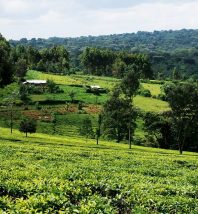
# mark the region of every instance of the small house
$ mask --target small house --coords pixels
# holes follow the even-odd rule
[[[101,86],[96,85],[92,85],[90,86],[86,86],[86,92],[89,93],[99,94],[101,93],[105,93],[108,91],[106,89],[99,87]]]
[[[43,92],[44,92],[47,86],[47,80],[26,80],[26,81],[22,83],[25,85],[26,85],[31,88],[36,87],[37,89],[41,89],[42,91]]]
[[[24,84],[29,85],[32,86],[30,85],[35,86],[46,86],[47,84],[47,80],[26,80],[26,81],[22,83]]]

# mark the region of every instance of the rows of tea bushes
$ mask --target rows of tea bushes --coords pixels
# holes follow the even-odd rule
[[[198,213],[198,154],[185,152],[181,157],[177,151],[173,151],[146,148],[135,146],[129,151],[127,145],[118,144],[107,142],[100,142],[100,145],[96,146],[94,141],[89,140],[86,144],[84,139],[76,138],[67,138],[67,139],[40,134],[34,134],[27,138],[23,137],[21,133],[14,131],[14,135],[9,135],[9,130],[1,128],[0,145],[0,207],[1,213],[101,213]]]

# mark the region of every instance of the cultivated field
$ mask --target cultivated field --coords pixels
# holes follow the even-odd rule
[[[75,75],[65,76],[49,74],[36,71],[28,71],[27,76],[28,79],[42,79],[47,80],[47,79],[55,81],[63,91],[65,93],[60,93],[56,94],[48,93],[34,94],[30,96],[31,100],[28,109],[24,110],[24,106],[18,98],[15,101],[17,105],[13,107],[13,125],[17,130],[22,116],[29,116],[39,121],[38,124],[37,132],[44,133],[49,133],[67,136],[78,136],[82,121],[86,117],[90,117],[94,127],[97,121],[97,115],[101,112],[102,106],[108,98],[110,94],[103,94],[97,95],[86,93],[85,85],[99,85],[109,90],[110,91],[119,81],[119,79],[104,77],[81,75]],[[144,97],[139,95],[134,98],[134,105],[142,111],[161,112],[169,110],[168,103],[152,97]],[[3,103],[7,104],[7,99],[13,91],[18,91],[19,87],[16,82],[0,90],[0,103]],[[5,127],[9,127],[10,121],[10,107],[6,106],[0,107],[0,126]],[[161,93],[161,85],[159,84],[142,83],[142,87],[149,89],[152,95],[156,96]],[[138,138],[144,138],[143,124],[141,120],[137,120],[137,129],[135,133]],[[74,92],[75,96],[74,98],[76,102],[83,102],[83,109],[79,111],[78,108],[78,104],[71,104],[71,99],[69,95],[70,92]],[[51,114],[56,113],[56,129],[54,132],[53,128]],[[69,104],[69,107],[66,105]]]
[[[198,154],[186,152],[182,156],[178,155],[178,151],[174,151],[155,149],[133,146],[132,150],[129,150],[127,145],[113,143],[102,141],[97,147],[94,140],[89,140],[85,144],[85,139],[81,138],[59,137],[41,134],[34,134],[27,138],[17,131],[10,135],[10,130],[2,128],[0,128],[0,167],[1,171],[0,178],[0,213],[101,213],[137,213],[141,214],[156,213],[189,213],[198,214]]]

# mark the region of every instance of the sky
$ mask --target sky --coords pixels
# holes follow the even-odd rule
[[[34,38],[65,37],[73,37],[93,35],[104,35],[126,33],[130,33],[140,31],[169,30],[190,29],[198,29],[198,0],[0,0],[0,33],[8,39]]]

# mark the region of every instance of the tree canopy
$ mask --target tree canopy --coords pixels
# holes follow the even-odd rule
[[[173,130],[175,137],[175,139],[178,145],[181,154],[187,143],[188,144],[197,144],[198,134],[198,88],[197,84],[189,82],[185,82],[187,83],[170,84],[166,86],[165,86],[164,90],[166,94],[167,98],[168,101],[172,110],[172,115],[171,115],[173,126]]]
[[[10,56],[11,48],[9,44],[4,37],[0,34],[0,87],[2,87],[12,82],[13,78],[13,65],[10,59]]]

